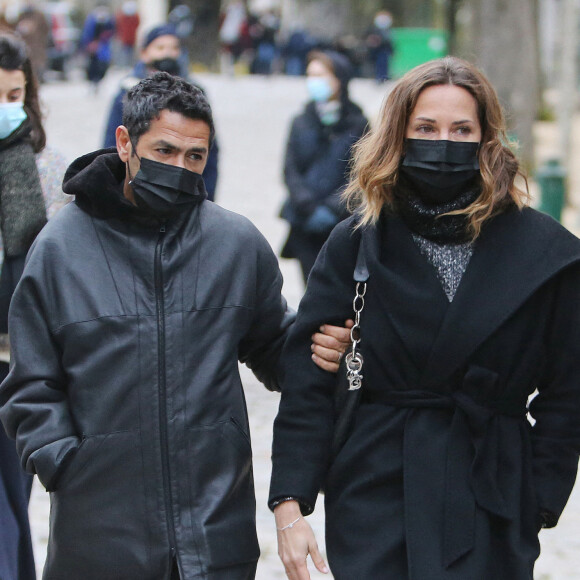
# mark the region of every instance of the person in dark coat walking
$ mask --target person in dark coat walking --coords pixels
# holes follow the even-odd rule
[[[142,44],[139,61],[128,76],[122,79],[120,88],[111,105],[105,130],[103,147],[107,148],[116,146],[116,129],[122,124],[123,112],[123,103],[126,93],[141,80],[156,72],[162,71],[188,79],[191,83],[201,88],[198,84],[188,78],[188,71],[183,69],[179,60],[181,53],[180,39],[176,28],[172,23],[155,26],[145,35]],[[207,163],[203,173],[208,199],[214,202],[218,179],[218,170],[219,150],[217,138],[214,138]]]
[[[35,237],[45,224],[69,199],[62,192],[61,183],[66,167],[60,154],[47,146],[38,94],[38,84],[28,49],[22,39],[9,32],[2,32],[0,38],[0,305],[0,381],[6,377],[9,369],[8,360],[9,356],[8,313],[11,298],[22,273],[26,255]],[[36,576],[28,514],[28,505],[33,479],[21,467],[14,443],[0,427],[0,579],[5,580],[35,580]]]
[[[65,176],[64,189],[75,198],[41,231],[31,250],[10,307],[11,370],[0,388],[0,417],[8,434],[15,438],[22,465],[51,492],[50,536],[43,579],[124,580],[166,580],[170,578],[217,580],[249,580],[254,577],[259,551],[256,534],[251,447],[238,361],[246,363],[270,390],[278,389],[277,366],[280,350],[294,316],[281,294],[282,279],[274,252],[250,221],[207,201],[202,175],[213,136],[212,112],[201,90],[168,73],[157,73],[129,90],[123,125],[117,129],[117,151],[103,150],[85,155],[72,163]]]
[[[527,207],[527,194],[516,185],[519,163],[509,147],[498,97],[487,79],[472,64],[449,56],[420,66],[407,73],[386,98],[378,126],[357,147],[352,178],[346,194],[358,212],[335,228],[314,266],[303,301],[283,354],[282,398],[274,429],[273,468],[269,504],[275,511],[280,553],[290,580],[308,580],[306,558],[309,552],[319,570],[326,568],[311,530],[303,516],[313,511],[319,489],[325,488],[326,544],[330,567],[336,580],[392,578],[399,580],[531,580],[539,549],[539,529],[556,525],[575,483],[580,445],[580,240],[550,217]],[[342,320],[353,308],[355,265],[360,246],[369,273],[360,320],[362,393],[349,437],[333,457],[330,453],[333,434],[335,377],[322,375],[307,359],[308,336],[323,321]]]
[[[81,34],[80,44],[87,57],[86,73],[87,79],[91,84],[96,94],[99,85],[108,70],[112,56],[112,41],[115,31],[115,22],[114,17],[109,8],[106,4],[98,4],[87,16]]]
[[[309,54],[306,80],[310,99],[303,112],[292,121],[284,162],[284,177],[289,196],[282,208],[280,216],[290,223],[290,232],[281,252],[282,258],[295,258],[299,260],[305,282],[320,250],[333,227],[348,215],[340,196],[347,182],[349,161],[352,147],[365,132],[368,122],[359,106],[349,99],[348,85],[353,71],[347,57],[333,51],[314,51]]]

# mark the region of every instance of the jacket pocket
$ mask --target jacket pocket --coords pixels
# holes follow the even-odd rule
[[[57,490],[51,494],[51,519],[49,547],[45,572],[45,578],[64,578],[63,570],[75,570],[75,577],[89,580],[107,578],[146,578],[149,565],[149,535],[145,504],[144,480],[139,433],[132,431],[125,431],[94,436],[86,438],[58,483]]]
[[[242,424],[234,418],[190,431],[190,491],[195,512],[192,518],[201,526],[207,556],[206,561],[209,571],[255,561],[260,556],[255,524],[255,500],[250,439]]]

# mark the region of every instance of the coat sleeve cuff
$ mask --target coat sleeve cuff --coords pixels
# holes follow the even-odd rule
[[[284,497],[272,499],[267,503],[271,511],[274,511],[275,507],[276,507],[282,503],[289,501],[297,501],[300,507],[302,515],[305,516],[310,515],[314,510],[313,506],[308,503],[300,498],[290,496]]]
[[[71,436],[48,444],[31,454],[26,463],[26,470],[30,473],[36,473],[40,481],[47,491],[54,491],[58,480],[76,453],[80,445],[79,437]]]

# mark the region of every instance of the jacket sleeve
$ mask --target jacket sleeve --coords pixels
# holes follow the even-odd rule
[[[115,133],[118,126],[122,124],[123,104],[123,98],[125,94],[125,90],[121,90],[116,96],[111,106],[111,109],[107,121],[104,138],[103,148],[115,147],[116,143],[116,138]]]
[[[535,421],[532,432],[534,480],[539,510],[543,515],[545,528],[555,526],[571,493],[576,478],[580,448],[580,305],[578,298],[580,293],[580,267],[576,264],[561,275],[554,301],[552,322],[548,338],[548,370],[537,395],[530,404],[530,412]]]
[[[352,219],[348,219],[336,227],[323,247],[312,270],[305,295],[300,305],[296,322],[290,332],[282,357],[282,396],[278,414],[274,424],[273,465],[269,502],[270,507],[278,499],[286,497],[299,498],[304,514],[312,510],[326,474],[333,431],[334,415],[333,403],[337,377],[318,368],[311,358],[311,335],[324,323],[341,325],[352,313],[352,301],[354,293],[354,283],[352,279],[360,237],[360,233],[351,231]]]
[[[9,436],[16,439],[16,444],[23,468],[28,472],[37,474],[42,484],[50,491],[54,489],[57,479],[81,444],[70,413],[66,389],[66,379],[61,360],[62,355],[51,331],[49,320],[50,304],[54,303],[49,295],[51,285],[44,273],[51,269],[33,249],[21,280],[12,299],[9,315],[9,323],[11,346],[11,364],[10,373],[0,387],[0,417]]]
[[[239,346],[238,359],[250,368],[258,379],[271,391],[280,391],[278,374],[280,354],[287,335],[288,330],[295,318],[295,312],[289,308],[281,292],[283,280],[276,257],[265,238],[256,231],[259,246],[256,258],[256,299],[251,326]]]

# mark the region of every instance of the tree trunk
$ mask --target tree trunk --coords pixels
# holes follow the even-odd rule
[[[539,87],[539,69],[537,43],[537,28],[535,18],[535,0],[468,0],[472,8],[472,45],[476,62],[488,77],[496,89],[506,113],[510,134],[516,138],[520,145],[518,154],[524,166],[529,169],[533,166],[533,124],[537,115]]]
[[[201,1],[193,0],[172,0],[170,6],[172,8],[180,4],[188,5],[194,17],[194,24],[193,33],[186,39],[182,41],[188,51],[191,62],[201,63],[211,69],[217,68],[217,64],[219,51],[219,38],[218,34],[219,30],[221,6],[222,4],[221,0],[205,0]]]

